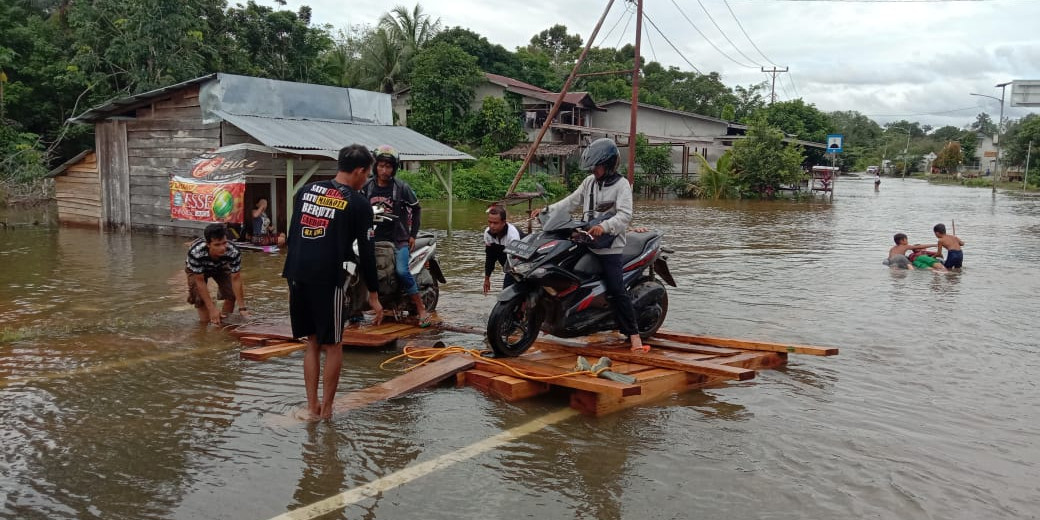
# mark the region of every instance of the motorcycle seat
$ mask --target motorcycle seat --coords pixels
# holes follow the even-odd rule
[[[656,232],[647,232],[641,233],[629,232],[626,237],[626,244],[622,252],[622,261],[625,265],[641,254],[650,240],[658,236]],[[575,264],[574,271],[584,278],[588,278],[602,271],[601,264],[594,254],[590,252],[582,256]]]
[[[627,233],[626,240],[626,244],[622,252],[622,257],[624,264],[638,256],[643,252],[648,242],[653,238],[657,236],[657,232],[648,232],[639,233],[633,232]]]
[[[420,233],[416,239],[414,248],[417,250],[435,241],[434,235],[425,233]]]

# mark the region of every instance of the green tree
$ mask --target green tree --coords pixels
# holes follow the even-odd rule
[[[447,43],[458,47],[476,59],[478,67],[483,71],[522,80],[522,66],[517,54],[512,53],[500,45],[492,44],[484,37],[468,29],[460,27],[454,27],[440,32],[429,40],[429,44],[438,43]]]
[[[531,38],[529,48],[533,50],[540,50],[547,55],[553,68],[559,73],[570,73],[569,68],[575,61],[578,53],[584,46],[582,37],[578,34],[568,34],[566,25],[557,24],[547,29],[542,31]]]
[[[361,43],[361,58],[358,64],[358,83],[361,88],[387,93],[394,93],[406,84],[405,75],[405,56],[398,45],[387,30],[382,27],[369,33]]]
[[[388,39],[397,49],[397,55],[395,60],[399,65],[402,77],[407,81],[413,69],[413,61],[422,48],[442,29],[440,19],[434,19],[425,13],[421,5],[417,3],[411,10],[400,4],[380,18],[379,28],[386,31]]]
[[[732,150],[733,156],[732,168],[742,195],[765,197],[773,197],[783,185],[789,185],[799,182],[803,174],[801,167],[804,158],[801,146],[784,144],[784,132],[768,123],[764,118],[757,118],[750,123],[746,138],[735,143]]]
[[[244,7],[240,4],[227,10],[224,28],[230,41],[227,63],[230,71],[255,76],[282,80],[317,83],[332,83],[322,64],[322,57],[335,46],[327,27],[311,27],[311,9],[304,5],[296,12],[275,9],[257,4],[251,0]],[[175,3],[162,0],[149,0],[166,4]]]
[[[665,176],[672,171],[672,164],[669,146],[652,146],[645,135],[640,133],[636,137],[636,154],[635,161],[641,170],[640,175],[636,176],[636,188],[648,188],[652,190],[669,187]]]
[[[483,156],[491,156],[514,147],[525,137],[518,114],[511,108],[506,100],[497,97],[489,96],[484,99],[481,108],[473,117],[471,128],[470,139],[479,144]]]
[[[974,122],[970,125],[970,129],[980,132],[987,135],[992,136],[997,133],[997,125],[987,113],[983,112],[978,114]]]
[[[1029,114],[1012,126],[1005,135],[1002,154],[1006,163],[1012,165],[1024,165],[1030,142],[1032,150],[1030,160],[1031,166],[1040,164],[1038,150],[1040,146],[1040,115],[1034,114]]]
[[[939,153],[933,163],[934,166],[940,169],[945,173],[956,172],[958,168],[962,163],[964,158],[961,149],[960,143],[956,141],[949,141]]]
[[[485,78],[476,64],[476,59],[457,47],[442,43],[425,47],[416,58],[411,93],[411,114],[408,120],[410,127],[439,141],[458,143],[465,138],[466,119],[475,95],[475,89]]]
[[[754,113],[766,106],[764,95],[767,83],[763,82],[758,84],[754,84],[744,87],[739,85],[734,88],[734,93],[737,99],[735,106],[735,120],[741,122],[745,122],[749,120]]]
[[[801,99],[774,103],[759,111],[766,123],[786,134],[794,136],[801,140],[817,142],[824,142],[827,135],[833,131],[833,124],[830,117],[820,111],[812,104],[807,104]],[[824,160],[824,150],[813,148],[807,152],[807,161],[815,165]]]

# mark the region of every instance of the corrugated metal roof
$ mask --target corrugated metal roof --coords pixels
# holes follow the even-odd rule
[[[403,126],[373,125],[340,121],[276,118],[219,112],[219,116],[266,145],[289,153],[321,156],[337,159],[340,148],[355,143],[373,148],[382,144],[389,144],[399,151],[402,161],[439,161],[472,160],[470,156]]]
[[[55,177],[62,174],[70,167],[94,151],[93,149],[87,149],[82,151],[77,155],[51,170],[45,177]]]
[[[153,100],[164,96],[183,87],[200,83],[216,78],[216,73],[204,76],[139,94],[113,99],[101,105],[94,107],[75,117],[68,119],[71,123],[87,124],[102,120],[125,113],[150,104]]]

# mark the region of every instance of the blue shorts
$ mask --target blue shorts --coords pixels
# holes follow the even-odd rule
[[[961,268],[963,260],[963,252],[960,250],[953,251],[947,250],[947,253],[944,265],[947,269],[954,268]]]

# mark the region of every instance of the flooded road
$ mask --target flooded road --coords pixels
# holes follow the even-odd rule
[[[1040,511],[1040,388],[1040,342],[1035,338],[1040,307],[1040,199],[1009,193],[885,178],[878,193],[868,179],[841,178],[833,201],[640,201],[635,223],[664,230],[678,289],[671,289],[667,329],[700,334],[840,347],[838,357],[791,356],[785,369],[760,372],[755,380],[677,396],[599,419],[563,414],[567,402],[549,397],[508,404],[468,388],[439,387],[356,410],[323,424],[297,425],[281,420],[304,402],[301,354],[259,362],[239,360],[237,341],[223,332],[198,328],[195,313],[184,301],[184,238],[109,234],[46,225],[14,225],[0,232],[0,519],[132,518],[270,518],[340,495],[341,505],[300,510],[298,518],[583,518],[588,519],[801,518],[1036,518]],[[483,206],[456,204],[453,233],[446,235],[444,204],[427,203],[423,217],[440,238],[439,254],[447,277],[438,311],[447,321],[481,327],[494,301],[481,290]],[[911,242],[933,242],[932,225],[953,222],[966,245],[963,273],[891,271],[881,265],[896,232],[908,233]],[[256,315],[272,319],[287,316],[286,287],[279,275],[283,256],[245,252],[246,299]],[[346,351],[340,393],[365,388],[396,375],[378,367],[393,351]],[[445,334],[446,339],[478,347],[474,337]],[[519,426],[527,430],[490,443],[499,433]]]

